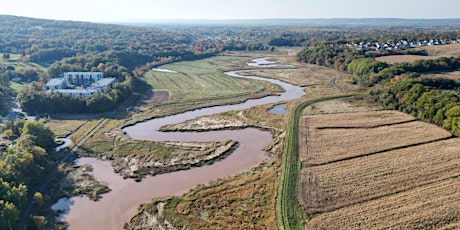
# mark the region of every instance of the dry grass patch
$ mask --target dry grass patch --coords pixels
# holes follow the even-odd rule
[[[304,115],[333,114],[338,113],[354,113],[361,112],[376,111],[383,110],[383,107],[378,105],[374,102],[361,97],[351,97],[351,98],[332,100],[325,101],[319,102],[307,107],[303,112]]]
[[[433,46],[428,46],[421,48],[427,50],[429,55],[431,56],[446,57],[455,57],[460,56],[460,43],[454,43],[456,44],[452,44]]]
[[[388,56],[383,56],[375,58],[376,60],[381,62],[385,62],[389,64],[401,63],[406,62],[410,63],[415,61],[418,60],[425,60],[436,59],[440,57],[441,56],[430,56],[412,55],[392,55]]]
[[[453,71],[449,72],[445,72],[433,73],[421,75],[424,77],[433,78],[440,77],[444,77],[446,78],[455,80],[460,81],[460,71]]]
[[[374,155],[315,167],[309,167],[301,170],[301,178],[299,183],[300,203],[307,213],[315,213],[329,211],[359,203],[369,200],[393,194],[454,176],[460,175],[460,139],[455,138],[447,140],[436,142]]]
[[[434,125],[422,122],[412,122],[373,128],[363,128],[353,129],[345,128],[319,129],[309,126],[310,122],[308,119],[303,119],[303,125],[301,129],[300,154],[300,158],[303,163],[310,165],[317,165],[381,152],[387,150],[446,138],[452,136],[451,133]]]
[[[77,130],[88,121],[84,120],[53,120],[55,119],[46,121],[45,126],[49,128],[54,132],[57,137],[65,137],[69,135]]]
[[[371,201],[317,216],[306,224],[305,229],[343,229],[345,225],[347,229],[458,229],[460,225],[460,186],[460,182],[459,178],[453,178],[447,180],[435,183],[394,195]]]
[[[243,75],[254,75],[262,77],[276,79],[280,80],[285,81],[292,84],[302,86],[307,86],[323,84],[327,83],[328,85],[332,85],[331,79],[336,78],[339,86],[342,86],[342,84],[349,83],[350,75],[346,73],[337,71],[333,69],[325,67],[315,65],[307,64],[299,64],[298,69],[268,69],[251,72],[241,73]]]
[[[249,126],[242,121],[238,119],[232,117],[221,115],[214,115],[212,116],[208,116],[200,117],[196,119],[188,120],[184,122],[177,124],[167,125],[160,128],[160,131],[166,132],[169,131],[206,131],[211,130],[234,129],[241,129]]]
[[[128,229],[199,229],[276,229],[276,224],[274,207],[275,197],[277,172],[276,167],[272,166],[262,166],[255,170],[241,174],[229,180],[220,180],[209,186],[200,188],[180,198],[175,198],[164,200],[155,200],[149,204],[144,204],[137,214],[129,222]]]
[[[320,128],[369,128],[400,123],[414,121],[415,119],[414,117],[404,113],[398,111],[390,110],[384,111],[369,111],[350,113],[322,114],[323,115],[307,116],[303,117],[303,123],[309,127]],[[310,106],[310,110],[326,107],[320,103]],[[330,105],[327,103],[332,103],[333,106],[339,104],[338,107],[346,107],[342,105],[336,101],[338,103],[334,103],[334,101],[327,101],[325,105]],[[364,108],[360,107],[363,109],[367,109],[369,108]]]

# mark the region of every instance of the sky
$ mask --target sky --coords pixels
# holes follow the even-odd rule
[[[160,0],[24,0],[0,0],[0,14],[62,20],[86,21],[95,22],[113,22],[170,19],[258,19],[281,18],[405,18],[460,18],[460,0],[344,0]]]

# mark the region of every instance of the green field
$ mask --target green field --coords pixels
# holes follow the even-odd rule
[[[10,66],[14,67],[16,71],[19,71],[25,68],[45,68],[35,63],[29,62],[22,62],[17,60],[22,56],[19,54],[10,54],[10,58],[7,60],[2,59],[3,53],[0,53],[0,67],[3,66],[5,67]]]
[[[189,61],[170,64],[159,67],[175,71],[178,73],[169,73],[153,71],[149,71],[145,76],[146,81],[156,90],[166,90],[170,92],[171,96],[170,101],[210,100],[230,98],[244,96],[249,97],[256,96],[270,87],[267,83],[262,82],[230,77],[224,74],[225,71],[236,69],[234,70],[245,68],[245,62],[250,60],[246,58],[227,56],[218,56],[196,61]]]
[[[19,83],[11,81],[10,82],[10,88],[17,94],[28,84],[26,83]]]

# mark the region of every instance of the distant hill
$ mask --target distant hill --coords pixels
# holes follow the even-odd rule
[[[238,20],[150,20],[118,22],[115,23],[130,25],[168,24],[191,24],[210,25],[214,24],[221,25],[276,25],[309,26],[320,26],[343,25],[388,25],[411,26],[460,26],[460,18],[452,19],[412,19],[390,18],[332,18],[330,19],[260,19]]]

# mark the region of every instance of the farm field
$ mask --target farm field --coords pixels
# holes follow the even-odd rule
[[[316,216],[306,224],[305,229],[342,229],[345,225],[347,229],[451,229],[458,229],[460,226],[460,196],[458,192],[460,189],[460,181],[458,177],[438,182],[400,193],[334,211]]]
[[[301,204],[309,214],[314,213],[329,211],[400,192],[423,185],[446,179],[460,174],[460,152],[460,139],[454,138],[448,140],[435,142],[392,151],[385,153],[368,156],[315,167],[309,167],[302,169],[299,184],[301,191]]]
[[[308,127],[313,127],[318,129],[331,128],[371,128],[381,126],[413,121],[417,120],[414,117],[401,112],[388,110],[383,110],[385,111],[380,111],[347,113],[345,114],[347,119],[343,119],[344,113],[328,114],[323,114],[319,116],[307,116],[303,117],[304,122],[308,123]],[[327,102],[333,102],[332,100]]]
[[[320,116],[312,119],[305,118],[302,125],[301,134],[302,138],[300,144],[301,151],[300,160],[307,165],[319,165],[360,156],[364,156],[402,147],[444,139],[453,136],[450,132],[441,129],[432,124],[416,121],[405,123],[365,128],[350,129],[349,127],[329,128],[315,128],[308,125],[315,124],[314,120],[320,118]],[[427,133],[426,130],[433,130]]]
[[[416,49],[423,49],[428,52],[428,56],[414,55],[396,55],[377,57],[376,60],[390,64],[406,62],[412,62],[417,60],[421,60],[436,59],[440,57],[456,57],[460,56],[460,43],[453,44],[442,45],[432,46],[427,46],[420,48]]]
[[[452,137],[450,133],[436,126],[413,120],[410,116],[394,111],[377,111],[375,112],[365,112],[315,115],[305,116],[302,120],[301,133],[301,159],[305,167],[301,169],[299,177],[299,202],[306,215],[312,219],[305,222],[305,229],[339,229],[345,227],[349,229],[395,228],[414,229],[428,229],[437,228],[454,229],[459,226],[460,216],[460,194],[458,194],[460,170],[460,139]],[[314,158],[305,156],[315,153]]]

